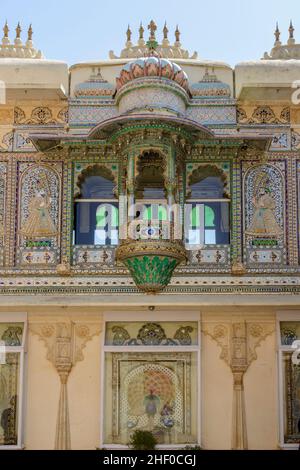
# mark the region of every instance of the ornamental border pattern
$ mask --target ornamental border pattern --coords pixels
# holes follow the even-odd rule
[[[62,151],[51,151],[47,154],[35,153],[3,153],[0,161],[7,162],[7,226],[10,232],[6,233],[6,241],[4,253],[4,269],[0,269],[1,274],[7,276],[11,274],[16,275],[28,273],[40,275],[47,274],[51,276],[56,272],[48,269],[42,270],[11,270],[15,262],[15,218],[17,201],[15,196],[17,192],[16,183],[17,162],[36,164],[46,164],[64,161],[63,196],[65,203],[62,208],[62,242],[61,259],[71,263],[71,254],[72,248],[70,244],[71,239],[72,201],[73,176],[70,169],[74,162],[79,161],[85,164],[95,162],[109,164],[118,164],[124,156],[124,149],[118,154],[115,147],[103,143],[103,147],[90,150],[87,146],[75,149],[69,148]],[[250,154],[239,157],[234,155],[231,150],[227,148],[226,155],[227,160],[231,160],[239,179],[241,161],[259,164],[283,160],[288,163],[286,194],[288,198],[286,205],[286,211],[289,222],[288,242],[289,250],[289,266],[280,265],[274,268],[258,265],[248,269],[249,274],[271,273],[286,274],[299,272],[300,247],[296,235],[298,231],[299,221],[297,203],[297,190],[295,182],[299,176],[299,152],[269,152],[262,158],[259,152],[254,151]],[[212,149],[209,155],[198,145],[186,154],[186,164],[193,163],[213,162],[217,163],[224,162],[225,155],[220,154],[217,148]],[[191,267],[187,266],[181,266],[177,269],[177,273],[207,273],[212,272],[212,266]],[[238,259],[241,233],[232,233],[232,257]],[[88,276],[94,272],[104,275],[113,271],[105,269],[76,270],[76,266],[72,274],[77,275],[83,274]],[[240,184],[232,178],[233,195],[238,199],[237,193]],[[127,274],[126,269],[116,266],[113,270],[114,274]],[[213,272],[223,274],[228,273],[228,268],[218,268],[213,269]],[[242,216],[238,213],[241,209],[233,197],[233,205],[237,205],[236,217]],[[121,187],[122,174],[119,174],[119,184]],[[150,137],[148,145],[154,141]]]

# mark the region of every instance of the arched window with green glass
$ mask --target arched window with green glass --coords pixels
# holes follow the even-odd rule
[[[74,243],[77,245],[98,245],[109,246],[118,244],[118,232],[119,218],[118,201],[115,194],[115,183],[113,174],[108,168],[95,164],[84,169],[78,178],[77,184],[79,191],[75,197],[74,216]]]
[[[226,245],[230,243],[230,198],[227,191],[227,181],[226,176],[222,170],[214,165],[200,165],[190,176],[186,202],[185,219],[185,237],[187,245]]]

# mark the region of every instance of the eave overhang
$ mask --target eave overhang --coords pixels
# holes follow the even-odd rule
[[[191,143],[209,142],[210,145],[220,145],[232,142],[235,146],[256,148],[259,151],[268,151],[271,145],[272,137],[261,134],[255,134],[236,129],[235,133],[220,134],[216,131],[195,121],[181,117],[170,115],[152,114],[146,113],[144,114],[137,114],[123,115],[106,120],[93,127],[88,135],[73,134],[67,131],[54,133],[46,132],[33,133],[29,136],[37,150],[42,152],[72,144],[84,144],[93,143],[96,141],[105,141],[109,144],[113,143],[119,136],[128,133],[136,132],[151,127],[158,129],[164,132],[181,135],[186,138]]]

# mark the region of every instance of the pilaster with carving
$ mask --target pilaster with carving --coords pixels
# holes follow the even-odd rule
[[[39,321],[30,323],[30,331],[41,339],[47,348],[47,358],[53,365],[57,371],[61,383],[57,419],[55,441],[55,449],[62,450],[66,450],[71,449],[71,440],[67,385],[68,380],[71,370],[75,367],[76,363],[84,359],[83,350],[88,342],[102,331],[102,319],[90,321],[82,321],[70,319],[60,320],[49,319],[41,322]]]
[[[231,318],[230,320],[208,321],[203,323],[203,333],[213,339],[221,347],[220,359],[224,360],[231,370],[233,375],[233,405],[232,428],[232,449],[237,450],[242,450],[247,449],[248,445],[247,440],[247,428],[245,406],[244,383],[244,375],[253,361],[257,360],[257,354],[256,349],[275,329],[275,324],[273,320],[263,320],[257,319],[246,320],[238,318]]]

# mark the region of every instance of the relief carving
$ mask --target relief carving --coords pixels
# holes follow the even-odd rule
[[[232,449],[247,449],[247,433],[243,376],[253,361],[257,359],[256,349],[266,337],[274,332],[275,326],[273,322],[235,320],[226,323],[208,322],[203,323],[203,333],[213,339],[221,348],[220,358],[225,361],[232,371],[233,377],[233,416],[232,439]]]
[[[64,322],[56,322],[52,321],[40,323],[31,322],[30,327],[30,331],[42,340],[47,350],[47,359],[53,364],[59,375],[61,383],[55,442],[55,449],[64,450],[71,449],[71,441],[69,415],[67,387],[67,383],[70,372],[78,362],[84,360],[83,350],[88,342],[102,331],[102,318],[97,322],[84,322],[68,320]]]

